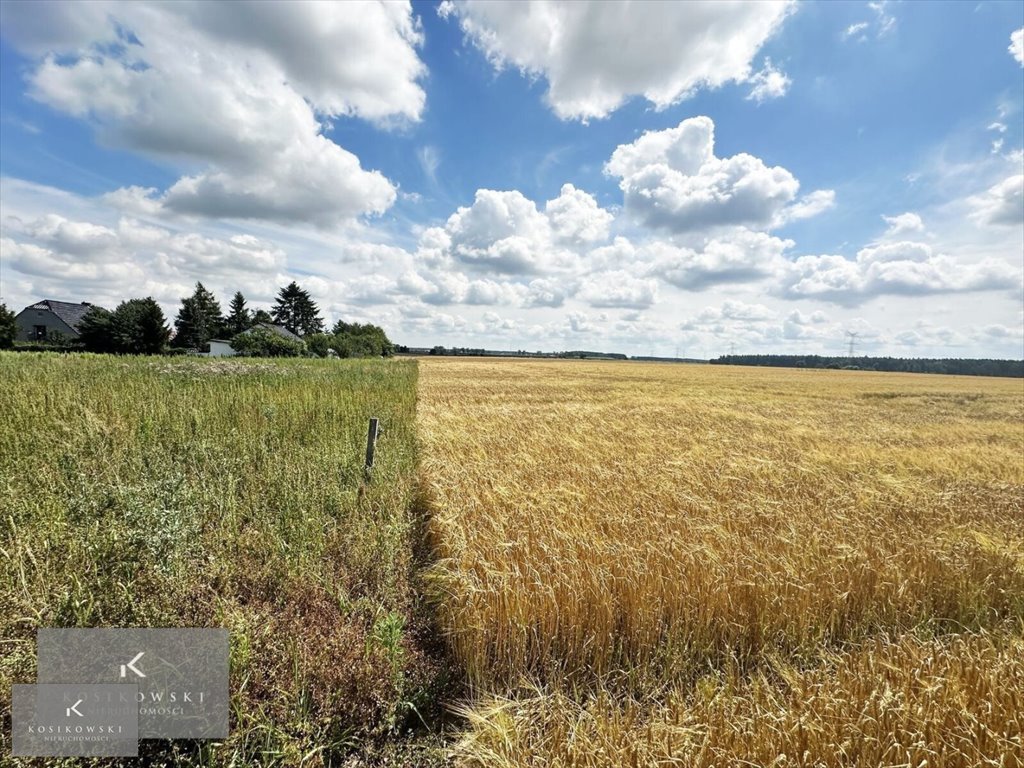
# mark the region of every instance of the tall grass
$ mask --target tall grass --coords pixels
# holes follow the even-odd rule
[[[1024,397],[1018,381],[816,371],[775,371],[647,364],[445,360],[422,362],[420,417],[424,476],[433,510],[432,539],[439,561],[432,577],[444,628],[478,693],[508,695],[524,686],[575,701],[603,690],[620,702],[663,701],[667,689],[689,690],[708,674],[730,668],[743,677],[762,674],[774,659],[806,670],[869,642],[989,632],[1019,635],[1024,613]],[[544,760],[514,759],[507,764],[546,765]]]
[[[407,723],[435,674],[415,640],[415,596],[411,587],[415,445],[416,364],[390,361],[240,361],[25,354],[0,354],[0,655],[0,687],[34,680],[35,628],[42,626],[225,626],[232,630],[232,736],[225,744],[147,744],[152,762],[192,764],[324,764]],[[379,416],[383,427],[372,482],[363,482],[362,463],[368,417]]]

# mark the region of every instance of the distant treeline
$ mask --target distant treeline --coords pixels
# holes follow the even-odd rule
[[[556,358],[565,359],[604,359],[627,360],[627,355],[619,353],[609,353],[578,350],[558,352],[552,352],[517,350],[491,350],[480,348],[435,346],[430,348],[422,347],[412,347],[404,345],[396,345],[393,350],[398,354],[448,356],[504,357]]]
[[[710,361],[712,364],[832,369],[865,370],[892,372],[901,372],[1024,378],[1024,360],[903,358],[885,357],[840,357],[809,355],[726,355]]]
[[[689,358],[654,356],[630,356],[628,360],[644,362],[683,363],[707,363],[707,359],[693,358]]]

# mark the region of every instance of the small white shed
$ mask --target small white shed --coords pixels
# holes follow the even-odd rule
[[[213,357],[232,356],[236,355],[236,351],[232,347],[229,341],[219,340],[212,340],[208,343],[210,347],[208,356]]]

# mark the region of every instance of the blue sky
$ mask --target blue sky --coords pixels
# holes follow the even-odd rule
[[[556,3],[271,4],[7,3],[0,21],[0,294],[15,309],[42,297],[114,304],[133,295],[154,295],[172,318],[179,299],[200,279],[226,302],[235,289],[265,307],[280,285],[296,277],[310,289],[328,317],[379,322],[398,342],[536,349],[595,348],[633,353],[716,355],[727,351],[836,353],[850,330],[860,332],[862,352],[908,356],[1024,356],[1022,301],[1024,147],[1024,6],[1020,3]]]

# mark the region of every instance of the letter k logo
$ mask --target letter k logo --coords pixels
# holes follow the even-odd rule
[[[140,652],[130,661],[126,664],[120,665],[120,677],[125,678],[129,669],[138,677],[145,678],[146,676],[140,669],[135,666],[135,663],[139,661],[144,654],[144,652]]]
[[[84,701],[82,699],[78,699],[72,706],[66,708],[66,717],[70,717],[72,712],[73,712],[80,717],[84,716],[82,712],[76,708]]]

